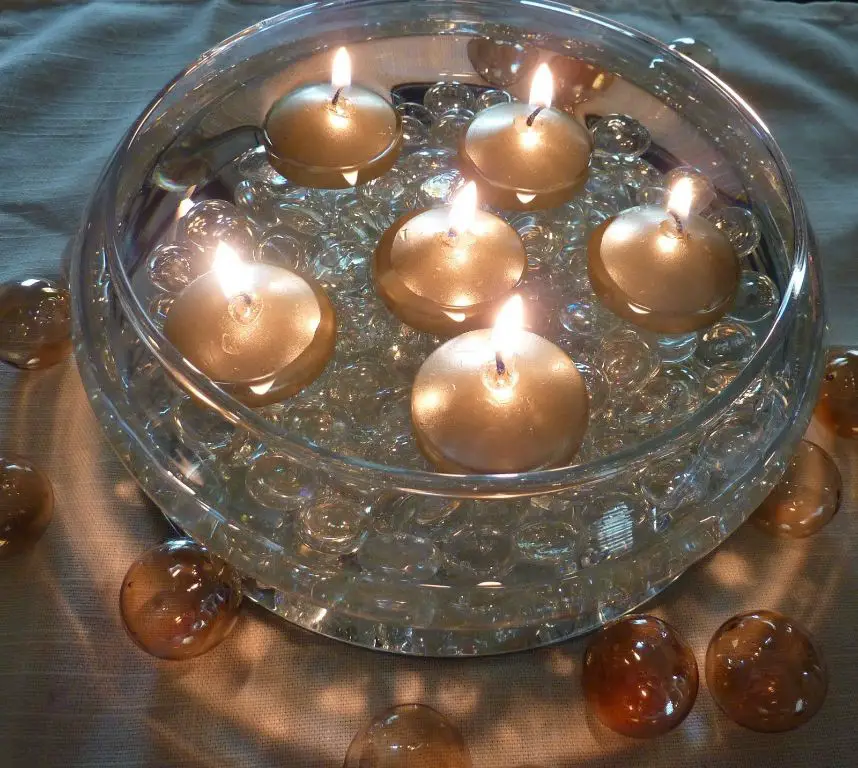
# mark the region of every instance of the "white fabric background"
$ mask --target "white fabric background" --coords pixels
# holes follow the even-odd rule
[[[848,488],[842,511],[822,533],[805,542],[777,542],[746,528],[657,599],[651,609],[673,622],[691,642],[702,665],[707,640],[724,619],[741,610],[764,606],[793,614],[813,630],[823,647],[832,673],[828,701],[814,721],[792,735],[762,736],[742,730],[719,714],[704,684],[691,716],[678,731],[648,743],[613,735],[593,720],[583,705],[579,682],[582,642],[493,660],[439,661],[397,658],[343,646],[302,632],[250,606],[232,636],[212,653],[188,663],[167,663],[148,658],[125,637],[117,612],[118,589],[125,570],[139,552],[165,538],[166,527],[106,446],[87,405],[72,363],[38,374],[0,368],[0,449],[28,455],[51,475],[57,496],[56,519],[32,553],[0,565],[0,767],[46,766],[231,766],[292,767],[340,766],[350,738],[372,714],[395,703],[418,701],[435,706],[459,724],[471,747],[476,768],[571,768],[575,766],[849,766],[857,763],[858,591],[855,445],[817,433],[816,439],[834,449]],[[211,44],[275,11],[277,4],[211,0],[65,3],[0,1],[0,278],[58,273],[63,250],[104,161],[123,131],[165,81]],[[858,143],[858,6],[830,3],[799,5],[753,0],[604,0],[582,4],[667,39],[686,33],[708,40],[719,54],[725,77],[761,111],[790,158],[821,243],[833,343],[858,342],[858,318],[853,311],[858,271],[855,259]]]

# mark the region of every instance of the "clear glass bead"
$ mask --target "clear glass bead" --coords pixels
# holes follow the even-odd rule
[[[386,578],[421,581],[430,580],[441,567],[441,555],[431,540],[403,532],[371,533],[357,552],[357,561],[362,570]]]
[[[661,367],[656,375],[645,384],[638,394],[639,402],[648,402],[651,406],[652,412],[656,414],[659,425],[664,428],[680,423],[694,413],[699,403],[702,384],[699,377],[691,367],[679,364],[669,364]]]
[[[386,370],[373,360],[359,360],[354,363],[337,368],[335,375],[331,377],[327,395],[331,402],[346,412],[358,415],[362,421],[367,418],[374,419],[379,413],[386,400],[396,388]]]
[[[719,62],[711,47],[703,41],[690,37],[680,37],[670,42],[668,47],[677,52],[689,57],[699,64],[712,72],[717,74],[719,70]]]
[[[662,363],[677,363],[687,360],[694,355],[698,342],[698,335],[695,331],[687,334],[671,335],[648,335],[648,339],[657,352]]]
[[[454,196],[466,184],[460,172],[456,170],[448,170],[428,177],[420,182],[417,192],[417,202],[419,206],[436,207],[449,204]]]
[[[490,526],[476,527],[465,527],[454,534],[443,543],[443,551],[446,567],[454,574],[461,574],[480,581],[491,580],[500,580],[510,570],[514,561],[515,549],[509,533],[502,529]]]
[[[454,165],[455,154],[452,150],[441,147],[428,147],[413,151],[409,154],[401,156],[397,166],[406,173],[410,179],[424,178],[437,173],[448,170]]]
[[[576,553],[578,542],[578,531],[572,524],[560,521],[539,521],[526,524],[517,530],[513,536],[515,544],[522,557],[533,561],[554,563],[567,562],[573,571],[577,568]]]
[[[306,257],[302,240],[294,234],[287,230],[281,231],[275,229],[267,232],[257,245],[254,252],[254,257],[258,261],[296,271],[302,271],[307,268]]]
[[[636,120],[626,115],[615,114],[602,117],[592,128],[594,151],[611,157],[624,158],[636,158],[643,154],[650,146],[650,134],[646,127]]]
[[[510,224],[518,233],[529,256],[534,256],[541,260],[551,261],[558,254],[564,243],[559,230],[551,219],[541,213],[527,213],[516,216],[510,220]]]
[[[695,353],[695,360],[706,368],[726,363],[738,364],[746,362],[751,358],[756,350],[756,340],[752,331],[745,325],[733,320],[725,319],[708,328],[701,336]]]
[[[309,547],[325,554],[336,555],[344,555],[356,552],[361,546],[367,534],[368,526],[368,510],[362,503],[342,497],[323,499],[302,509],[299,516],[297,532],[301,540]]]
[[[331,404],[319,405],[310,403],[291,405],[281,417],[281,424],[284,429],[293,434],[306,440],[330,449],[335,449],[348,442],[352,427],[351,419],[347,413]]]
[[[769,277],[759,272],[751,271],[744,271],[741,276],[734,303],[728,314],[729,317],[744,323],[753,324],[762,322],[771,319],[778,309],[780,302],[780,295],[776,285]]]
[[[737,256],[742,257],[756,249],[760,242],[761,236],[759,224],[755,215],[749,209],[738,207],[726,207],[717,210],[709,218],[715,226],[727,236]]]
[[[237,170],[244,179],[261,183],[269,187],[286,187],[291,184],[271,166],[265,148],[260,146],[246,152],[237,159]]]
[[[440,82],[426,90],[423,101],[424,105],[434,116],[440,116],[449,111],[458,109],[469,110],[473,102],[473,94],[468,86],[455,82]]]
[[[677,182],[684,178],[690,181],[692,193],[690,211],[698,213],[703,211],[715,200],[716,194],[714,186],[708,177],[696,169],[689,166],[680,166],[669,171],[664,178],[664,186],[669,190],[673,189]]]
[[[371,290],[371,267],[372,255],[361,245],[347,241],[339,241],[326,246],[310,261],[309,270],[325,289],[334,292],[339,296],[355,296],[365,294]]]
[[[634,196],[635,203],[642,206],[647,205],[662,207],[666,206],[668,200],[669,192],[665,187],[656,185],[657,186],[644,186],[638,189]]]
[[[407,187],[409,180],[408,176],[401,169],[393,168],[385,174],[376,178],[356,188],[358,197],[369,208],[383,206],[395,215],[406,212],[407,206]]]
[[[278,201],[276,216],[278,229],[282,231],[290,231],[304,237],[313,237],[325,232],[330,224],[324,211],[311,206],[310,200],[301,203],[288,201]]]
[[[444,112],[433,124],[430,129],[430,135],[433,142],[436,146],[445,147],[451,149],[456,149],[474,116],[472,111],[468,109],[451,109]]]
[[[620,166],[622,183],[627,187],[637,191],[645,189],[650,189],[659,188],[664,182],[663,174],[642,158],[638,158],[632,161],[625,162]]]
[[[255,243],[254,231],[247,219],[236,211],[236,207],[227,201],[211,199],[196,203],[179,222],[180,232],[187,241],[200,249],[211,253],[212,258],[218,245],[224,243],[230,246],[241,256],[252,254]]]
[[[166,292],[179,292],[191,282],[196,276],[194,268],[194,253],[187,247],[180,244],[169,243],[158,246],[152,252],[147,262],[148,277],[155,286]]]
[[[594,298],[577,298],[564,305],[560,311],[560,321],[563,327],[575,337],[592,339],[609,335],[619,327],[621,322],[618,317],[606,309]]]
[[[272,188],[259,181],[246,179],[237,184],[234,191],[233,197],[237,211],[246,218],[253,221],[262,228],[275,224],[277,220],[277,202]]]
[[[474,105],[474,111],[478,112],[488,108],[502,104],[512,103],[513,97],[507,91],[495,89],[490,89],[480,93],[475,100]]]
[[[172,413],[173,422],[180,440],[187,446],[195,450],[204,449],[211,451],[224,448],[229,444],[235,429],[232,425],[214,410],[191,398],[185,398]]]
[[[654,462],[643,471],[639,479],[639,484],[644,497],[653,507],[655,512],[660,515],[674,512],[681,507],[699,503],[704,500],[709,487],[710,479],[708,467],[696,454],[689,452],[682,452],[676,455]]]
[[[729,363],[717,364],[709,368],[705,373],[702,380],[702,387],[707,397],[713,397],[719,393],[731,382],[736,378],[743,368],[743,363]]]
[[[702,442],[700,452],[708,463],[723,474],[728,475],[744,466],[750,465],[753,455],[753,449],[757,446],[764,435],[763,426],[751,415],[741,415],[729,418],[718,424]]]
[[[402,132],[404,145],[409,148],[426,146],[430,140],[429,127],[417,118],[407,115],[401,117]]]
[[[576,367],[584,380],[587,389],[589,400],[589,415],[591,419],[599,415],[605,410],[610,398],[610,383],[600,367],[589,362],[575,360]]]
[[[263,454],[252,461],[245,476],[245,486],[248,493],[258,504],[285,512],[291,512],[302,508],[313,501],[319,493],[318,482],[312,473],[284,456],[276,454]]]
[[[414,118],[428,127],[433,121],[435,116],[425,105],[413,102],[404,102],[399,104],[395,107],[396,111],[403,117],[409,117]]]
[[[569,246],[562,249],[556,258],[555,262],[558,266],[556,278],[561,281],[566,296],[573,297],[578,297],[588,300],[594,298],[589,278],[587,248],[579,246]]]
[[[641,388],[658,370],[659,362],[656,353],[636,331],[626,330],[617,333],[603,341],[600,357],[601,367],[612,387],[620,390],[635,391]]]
[[[153,298],[148,307],[148,313],[152,321],[161,329],[172,306],[175,296],[168,294],[164,294]]]

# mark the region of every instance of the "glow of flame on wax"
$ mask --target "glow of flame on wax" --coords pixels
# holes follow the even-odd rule
[[[348,52],[345,47],[340,47],[333,58],[331,84],[335,89],[344,88],[351,85],[351,60]]]
[[[516,196],[522,204],[527,204],[534,200],[536,196],[535,194],[528,194],[516,193]]]
[[[537,68],[532,81],[529,97],[529,105],[533,108],[541,107],[547,109],[551,107],[553,95],[553,77],[549,67],[545,62]]]
[[[217,247],[213,264],[213,268],[225,297],[229,299],[243,293],[249,292],[251,288],[250,272],[233,247],[221,241]]]
[[[252,392],[260,396],[266,394],[272,387],[276,379],[272,378],[261,384],[255,385],[249,385]]]
[[[475,218],[477,206],[477,188],[475,182],[469,182],[453,198],[448,217],[449,230],[457,236],[472,230]]]
[[[180,201],[177,210],[177,218],[183,218],[195,204],[191,197],[196,186],[192,186],[188,191],[187,196]]]
[[[498,314],[491,333],[491,345],[495,354],[499,356],[509,370],[519,347],[519,339],[521,335],[524,323],[524,310],[522,297],[516,294],[511,297],[502,307]]]
[[[684,225],[689,217],[693,193],[693,187],[692,180],[688,178],[681,178],[671,189],[667,206],[668,211],[676,215]]]
[[[352,171],[348,172],[343,172],[343,176],[346,181],[350,186],[354,186],[358,180],[359,171]]]

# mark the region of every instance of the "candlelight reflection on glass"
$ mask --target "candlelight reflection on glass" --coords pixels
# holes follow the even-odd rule
[[[465,133],[459,153],[463,173],[476,182],[485,201],[495,206],[520,210],[556,207],[571,199],[586,183],[592,144],[589,132],[574,119],[562,111],[552,108],[553,80],[549,65],[541,64],[533,78],[528,103],[498,104],[479,113]]]
[[[527,268],[527,258],[523,244],[514,229],[499,217],[477,208],[477,191],[474,183],[468,183],[458,194],[450,207],[429,209],[410,213],[396,221],[380,239],[374,258],[374,279],[378,293],[393,314],[416,329],[447,336],[487,325],[498,306],[520,282]]]
[[[165,335],[194,366],[237,398],[250,405],[262,405],[289,397],[317,378],[333,353],[335,338],[335,319],[333,307],[322,289],[315,281],[274,265],[244,262],[231,246],[221,243],[217,249],[213,269],[195,280],[177,296],[168,313],[164,327]]]
[[[471,331],[449,340],[429,356],[417,374],[412,391],[411,407],[413,428],[420,450],[440,471],[454,473],[509,473],[568,464],[580,445],[588,424],[588,397],[586,386],[573,361],[561,349],[540,336],[523,330],[524,322],[522,297],[516,295],[509,299],[500,312],[494,328]]]
[[[271,166],[294,183],[309,187],[336,189],[362,184],[385,173],[394,165],[402,147],[402,129],[400,117],[386,99],[371,90],[352,84],[351,62],[347,49],[340,47],[333,58],[331,82],[327,84],[311,84],[300,87],[276,100],[266,116],[264,130],[266,148]]]
[[[642,328],[662,334],[681,334],[707,327],[724,315],[733,303],[740,276],[739,262],[728,239],[710,221],[691,211],[693,189],[690,179],[680,179],[671,190],[667,208],[641,206],[629,209],[603,223],[592,233],[588,247],[588,268],[591,284],[602,302],[617,315]]]

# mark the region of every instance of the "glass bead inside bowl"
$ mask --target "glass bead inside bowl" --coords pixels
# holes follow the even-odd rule
[[[507,91],[491,89],[480,93],[475,100],[474,107],[475,112],[497,105],[511,103],[514,99]]]
[[[727,319],[720,321],[705,331],[701,336],[695,352],[695,359],[702,365],[706,367],[730,363],[735,364],[742,364],[751,358],[756,346],[754,334],[748,327],[741,323]]]
[[[333,498],[320,500],[305,507],[300,513],[298,524],[298,532],[301,539],[307,546],[324,554],[337,555],[351,554],[359,549],[367,535],[368,521],[368,513],[365,505],[345,498]]]
[[[221,200],[212,199],[202,201],[194,205],[180,221],[180,229],[186,241],[208,255],[209,261],[213,258],[216,247],[221,243],[226,243],[239,253],[251,253],[255,244],[254,232],[246,218],[240,215],[231,203]]]
[[[769,277],[759,272],[751,271],[744,271],[741,275],[735,301],[728,314],[732,318],[743,323],[752,324],[761,322],[772,318],[780,303],[780,295],[777,287]]]
[[[455,82],[440,82],[426,90],[424,97],[423,104],[435,117],[439,117],[452,110],[469,110],[473,101],[473,95],[471,89],[466,85]]]
[[[260,504],[285,512],[295,511],[311,503],[319,492],[318,481],[309,471],[285,457],[274,454],[264,454],[252,460],[245,476],[245,484],[248,494]]]
[[[649,147],[651,142],[649,131],[639,122],[630,116],[618,114],[604,117],[597,122],[592,129],[595,152],[617,158],[636,158],[643,154]]]
[[[148,266],[149,278],[156,287],[168,292],[179,292],[195,278],[194,267],[194,254],[189,248],[180,244],[164,244],[153,250],[150,256]]]
[[[749,209],[737,207],[726,207],[719,209],[709,217],[713,224],[727,236],[737,256],[744,256],[755,250],[759,246],[761,235],[759,225],[755,215]]]
[[[447,110],[434,122],[430,131],[430,136],[434,144],[451,149],[456,149],[463,135],[474,116],[472,110],[461,108]]]

